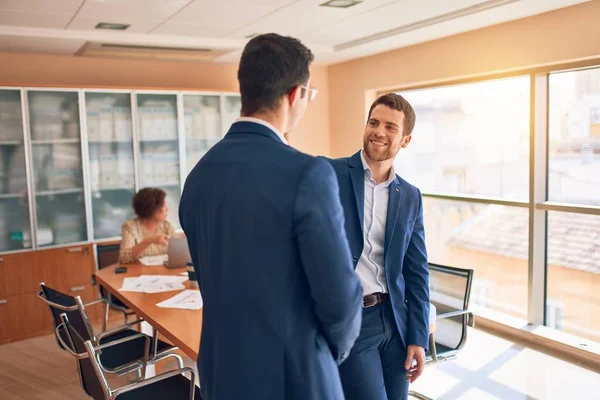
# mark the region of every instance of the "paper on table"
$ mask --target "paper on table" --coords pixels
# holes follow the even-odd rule
[[[158,255],[156,256],[147,256],[139,258],[139,260],[143,265],[148,266],[159,266],[164,264],[164,262],[168,260],[168,255]]]
[[[122,288],[119,290],[126,291],[148,293],[157,293],[185,289],[185,287],[182,283],[188,278],[182,276],[164,275],[142,275],[138,277],[128,277],[124,278]]]
[[[175,308],[182,309],[197,310],[201,309],[203,305],[203,301],[200,292],[197,290],[185,290],[180,293],[160,303],[156,304],[158,307],[167,308]]]

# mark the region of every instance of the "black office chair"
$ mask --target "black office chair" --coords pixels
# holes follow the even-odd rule
[[[468,327],[474,327],[474,314],[468,310],[471,289],[474,271],[470,269],[463,269],[429,263],[430,279],[430,302],[435,306],[437,311],[435,332],[429,335],[429,350],[426,356],[426,366],[453,360],[464,346],[466,344]],[[431,400],[420,393],[410,391],[409,396],[423,400]]]
[[[97,265],[99,270],[117,263],[119,259],[120,243],[115,244],[106,244],[104,245],[100,244],[96,245]],[[113,295],[100,285],[99,289],[102,298],[106,299],[110,308],[123,314],[124,318],[124,323],[127,324],[129,315],[135,315],[135,312],[129,308],[117,298],[112,296]],[[108,309],[107,309],[104,316],[104,321],[105,327],[108,323]]]
[[[41,290],[38,297],[49,306],[54,322],[55,328],[59,326],[61,322],[60,315],[65,314],[68,318],[73,328],[84,341],[89,340],[95,347],[111,343],[114,345],[100,353],[100,362],[106,372],[120,375],[130,372],[139,370],[146,362],[154,363],[169,357],[176,358],[179,366],[183,368],[183,359],[173,352],[178,348],[156,338],[158,334],[155,329],[153,337],[137,332],[132,327],[144,321],[137,320],[109,331],[105,331],[96,336],[84,307],[102,303],[107,307],[106,299],[100,299],[84,305],[79,296],[74,297],[55,290],[41,283]],[[67,351],[63,344],[67,342],[65,336],[56,336],[59,346]]]
[[[118,343],[109,343],[98,346],[80,336],[77,330],[70,322],[67,314],[63,312],[60,316],[61,323],[55,328],[56,336],[67,351],[77,359],[78,370],[81,384],[85,392],[95,400],[126,400],[183,399],[187,400],[202,399],[199,388],[195,386],[195,375],[193,370],[188,367],[174,370],[115,389],[111,389],[103,372],[104,369],[100,361],[103,353],[109,351],[116,346],[121,346],[129,341],[129,338],[124,338]],[[141,371],[145,372],[146,364],[144,361]],[[182,374],[190,374],[189,379]]]

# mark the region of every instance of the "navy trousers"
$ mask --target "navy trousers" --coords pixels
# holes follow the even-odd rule
[[[404,366],[406,358],[406,347],[399,335],[389,300],[371,307],[363,309],[363,316],[360,334],[349,356],[339,367],[343,389],[346,400],[404,400],[408,398],[408,382],[406,378]]]

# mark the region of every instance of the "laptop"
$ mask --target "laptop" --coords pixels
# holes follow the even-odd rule
[[[173,237],[169,238],[168,249],[168,259],[164,262],[164,266],[168,268],[178,268],[185,267],[189,261],[191,263],[191,258],[186,237],[185,236],[181,237]]]

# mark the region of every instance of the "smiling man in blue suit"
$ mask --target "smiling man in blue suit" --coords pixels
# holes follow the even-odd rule
[[[288,146],[284,135],[296,126],[317,92],[310,84],[309,66],[313,59],[312,53],[296,39],[266,33],[252,39],[243,50],[238,72],[242,104],[242,117],[232,125],[226,136],[199,161],[186,180],[179,211],[181,224],[186,235],[204,302],[202,332],[198,366],[202,394],[205,400],[256,399],[340,400],[344,397],[337,365],[347,357],[360,330],[362,290],[360,281],[353,268],[348,242],[344,230],[344,219],[335,173],[327,161],[300,152]]]
[[[380,97],[371,105],[363,139],[363,149],[349,158],[330,160],[337,174],[345,217],[345,226],[356,270],[361,280],[364,292],[362,325],[360,335],[348,358],[339,368],[346,400],[392,400],[408,398],[408,382],[414,382],[422,373],[425,361],[425,352],[428,344],[429,276],[424,234],[422,198],[419,190],[395,174],[393,163],[399,151],[410,143],[415,122],[415,111],[402,96],[392,93]]]

